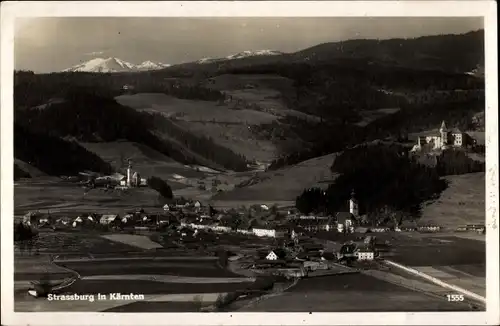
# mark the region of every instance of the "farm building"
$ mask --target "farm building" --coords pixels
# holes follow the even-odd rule
[[[296,239],[297,239],[305,234],[306,230],[298,226],[294,226],[296,227],[292,227],[291,234],[291,238],[295,240]]]
[[[335,229],[336,225],[332,217],[323,218],[319,219],[320,218],[308,219],[300,219],[296,221],[296,225],[306,231],[311,232],[315,232],[315,233],[323,231],[331,231]]]
[[[395,231],[404,231],[402,232],[416,231],[418,228],[416,222],[412,221],[404,220],[399,227],[395,228]]]
[[[38,224],[41,225],[50,224],[51,222],[50,216],[43,216],[38,219]]]
[[[55,221],[55,225],[58,226],[66,226],[70,224],[71,222],[70,218],[68,217],[62,217],[60,218]]]
[[[168,214],[162,214],[158,215],[156,220],[158,225],[166,225],[179,224],[179,223],[176,217],[172,215]]]
[[[441,228],[440,226],[430,225],[424,225],[426,226],[422,226],[418,227],[418,231],[423,232],[438,232],[442,229]]]
[[[266,257],[267,260],[277,260],[278,258],[277,254],[273,251],[271,251]]]
[[[101,216],[100,220],[99,221],[100,224],[107,225],[114,223],[118,221],[120,221],[119,215],[115,214],[107,214],[109,215],[105,215]]]
[[[253,234],[259,237],[276,237],[276,232],[274,229],[268,228],[253,228],[252,230]]]
[[[301,245],[301,250],[304,252],[321,251],[324,249],[323,245],[321,244],[310,242],[309,243],[305,243]]]
[[[356,255],[359,261],[360,260],[372,260],[375,258],[375,254],[374,251],[369,249],[364,248],[357,251],[356,250]]]
[[[275,227],[275,237],[279,238],[283,238],[284,237],[289,236],[290,232],[290,226],[286,225],[283,225]]]
[[[38,212],[29,212],[23,216],[23,224],[30,225],[38,222],[38,221],[42,216],[42,214]]]
[[[338,232],[344,232],[348,233],[352,232],[355,224],[356,219],[355,218],[353,214],[349,212],[338,212],[335,216],[337,223],[337,228]]]
[[[370,228],[370,232],[381,233],[385,232],[389,232],[390,230],[390,228],[386,227],[373,227],[375,228]]]

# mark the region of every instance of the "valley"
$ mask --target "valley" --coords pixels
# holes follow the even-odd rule
[[[51,305],[23,295],[26,283],[42,277],[34,264],[51,265],[45,274],[61,276],[61,269],[70,270],[73,280],[64,292],[112,294],[122,288],[145,293],[146,298],[125,304],[75,305],[77,311],[355,311],[467,311],[484,309],[485,191],[484,76],[468,73],[484,65],[483,30],[464,34],[385,40],[352,40],[320,44],[292,53],[268,50],[250,50],[220,58],[206,58],[174,65],[148,61],[138,65],[113,57],[93,59],[57,73],[37,74],[31,71],[16,71],[14,79],[14,204],[16,247],[16,310],[21,311],[60,311],[70,308],[66,303]],[[446,301],[440,279],[453,283],[452,275],[461,275],[459,293],[475,292],[458,305]],[[423,274],[417,277],[396,264],[410,265]]]

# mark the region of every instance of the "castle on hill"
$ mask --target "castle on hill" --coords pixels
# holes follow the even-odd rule
[[[468,145],[470,141],[469,136],[464,132],[457,128],[449,129],[446,126],[445,121],[442,122],[441,126],[438,132],[434,131],[427,134],[421,135],[418,136],[417,143],[412,149],[412,151],[417,151],[421,150],[425,146],[429,146],[428,148],[432,150],[443,150],[450,147],[464,147]]]

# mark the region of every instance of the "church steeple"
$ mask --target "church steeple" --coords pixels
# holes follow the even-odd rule
[[[358,203],[355,197],[355,193],[353,189],[351,192],[351,197],[349,201],[349,210],[350,212],[353,216],[357,217],[359,213],[358,208]]]
[[[443,120],[439,131],[440,131],[441,140],[441,144],[443,147],[447,145],[448,143],[448,131],[444,120]]]
[[[443,120],[440,128],[440,132],[446,132],[447,130],[447,128],[444,120]]]

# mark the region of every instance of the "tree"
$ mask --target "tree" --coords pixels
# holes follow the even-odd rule
[[[173,197],[173,193],[171,188],[167,183],[167,182],[157,177],[153,176],[149,178],[148,178],[147,182],[148,186],[157,191],[158,191],[161,196],[167,199],[172,199]]]

